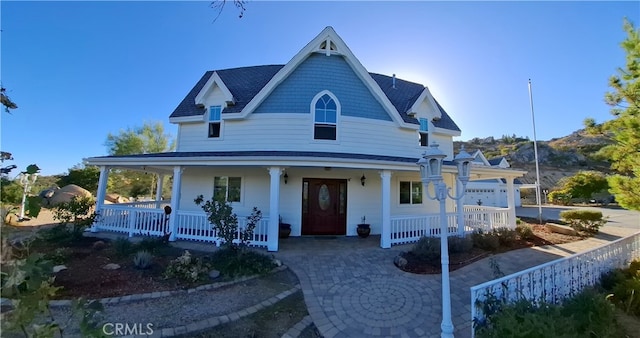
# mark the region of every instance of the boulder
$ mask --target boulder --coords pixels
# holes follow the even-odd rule
[[[49,205],[53,206],[62,203],[66,203],[70,201],[75,197],[83,198],[86,197],[93,198],[92,194],[87,190],[76,185],[71,184],[54,191],[56,192],[48,199]]]
[[[408,261],[403,257],[399,255],[394,258],[394,263],[397,267],[402,268],[403,268],[407,265]]]
[[[57,273],[61,271],[65,270],[68,268],[64,265],[57,265],[53,267],[52,270],[53,273]]]
[[[120,265],[114,263],[110,263],[103,266],[102,269],[107,270],[116,270],[120,268]]]
[[[209,273],[209,277],[212,279],[216,279],[220,276],[220,272],[217,270],[211,270]]]

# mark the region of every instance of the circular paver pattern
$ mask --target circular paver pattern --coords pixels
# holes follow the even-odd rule
[[[333,288],[329,290],[329,294],[333,295],[333,306],[336,314],[343,314],[340,319],[347,324],[352,320],[361,324],[366,327],[388,327],[390,323],[395,326],[401,326],[416,321],[416,317],[425,309],[425,299],[428,295],[419,291],[423,289],[416,281],[394,278],[383,275],[371,275],[363,277],[352,278],[341,282]]]

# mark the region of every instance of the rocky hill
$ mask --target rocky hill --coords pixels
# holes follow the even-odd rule
[[[609,163],[594,156],[597,151],[612,142],[605,137],[589,135],[583,130],[579,130],[567,136],[552,139],[548,141],[537,141],[541,185],[543,189],[552,189],[561,178],[573,175],[580,170],[594,170],[609,173]],[[535,183],[536,178],[535,165],[535,155],[533,141],[528,139],[512,135],[499,138],[489,137],[483,139],[475,138],[468,141],[457,141],[453,143],[456,153],[462,144],[471,155],[476,150],[481,150],[487,159],[499,157],[505,157],[514,169],[528,170],[528,174],[520,180],[524,183]]]

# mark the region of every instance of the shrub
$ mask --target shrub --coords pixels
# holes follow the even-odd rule
[[[614,308],[606,302],[605,297],[591,289],[586,289],[571,299],[566,300],[562,305],[550,304],[541,304],[537,308],[526,300],[522,300],[510,305],[496,304],[499,311],[492,312],[485,322],[476,322],[476,336],[481,337],[620,337],[625,335],[620,330],[616,322]],[[493,297],[489,301],[501,302]]]
[[[123,237],[119,237],[112,242],[112,243],[115,253],[118,257],[125,257],[132,253],[133,249],[133,245],[127,238]]]
[[[571,203],[571,199],[572,197],[570,193],[566,191],[562,190],[556,190],[558,191],[553,191],[548,194],[548,198],[550,203],[560,205],[568,205]]]
[[[247,225],[239,231],[237,215],[233,211],[232,205],[225,201],[219,201],[212,197],[210,201],[205,201],[201,194],[194,199],[195,204],[200,206],[207,215],[208,220],[213,226],[216,231],[217,236],[222,239],[222,245],[227,248],[236,249],[248,246],[253,238],[253,230],[262,217],[261,211],[254,206],[251,214],[247,219]],[[239,243],[233,243],[237,236]]]
[[[516,218],[516,225],[520,225],[525,223],[519,218]]]
[[[448,246],[450,253],[457,253],[470,252],[473,247],[473,241],[470,236],[458,237],[459,236],[448,237]]]
[[[162,236],[164,237],[147,237],[141,240],[135,247],[139,250],[148,251],[155,254],[160,255],[164,254],[170,246],[168,241],[168,237]]]
[[[59,247],[61,248],[56,248],[53,252],[49,253],[44,256],[45,259],[50,261],[53,264],[57,265],[64,264],[69,258],[71,254],[71,250],[69,248],[65,247]]]
[[[189,251],[185,250],[181,256],[169,262],[164,274],[166,278],[176,278],[184,281],[193,283],[202,280],[207,277],[210,267],[208,263],[204,262],[202,258],[198,257],[193,257]]]
[[[500,245],[509,247],[512,246],[517,239],[517,234],[515,230],[510,229],[506,227],[502,227],[500,228],[494,229],[491,233],[498,237],[499,243]]]
[[[141,269],[147,269],[151,266],[153,259],[153,258],[152,254],[148,251],[143,250],[137,252],[133,259],[134,265],[136,268]]]
[[[624,269],[615,269],[602,275],[600,281],[601,287],[606,291],[611,293],[607,299],[620,308],[628,314],[632,314],[636,316],[640,316],[640,259],[632,262],[628,268]]]
[[[273,257],[257,252],[250,250],[243,250],[239,252],[229,248],[224,248],[213,253],[212,257],[213,267],[220,271],[221,274],[228,277],[254,275],[262,275],[268,273],[276,266],[273,261]]]
[[[440,260],[441,248],[440,239],[435,237],[428,237],[422,236],[414,245],[410,252],[414,255],[420,259],[425,261],[434,263]]]
[[[486,233],[481,230],[476,230],[472,235],[473,245],[478,248],[489,251],[493,251],[497,250],[500,246],[500,241],[497,234],[494,232],[490,232]]]
[[[533,228],[528,224],[524,223],[517,226],[516,227],[516,232],[520,238],[528,240],[533,239],[535,235],[534,236]]]
[[[565,210],[560,213],[560,217],[572,227],[576,231],[585,233],[590,234],[594,234],[598,233],[600,227],[604,225],[607,221],[603,217],[602,212],[598,211],[590,210]]]

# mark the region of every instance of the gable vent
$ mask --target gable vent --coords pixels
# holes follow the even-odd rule
[[[334,42],[329,39],[328,39],[320,43],[319,50],[320,50],[325,52],[327,56],[331,56],[330,55],[332,51],[335,52],[337,51],[337,48]]]

